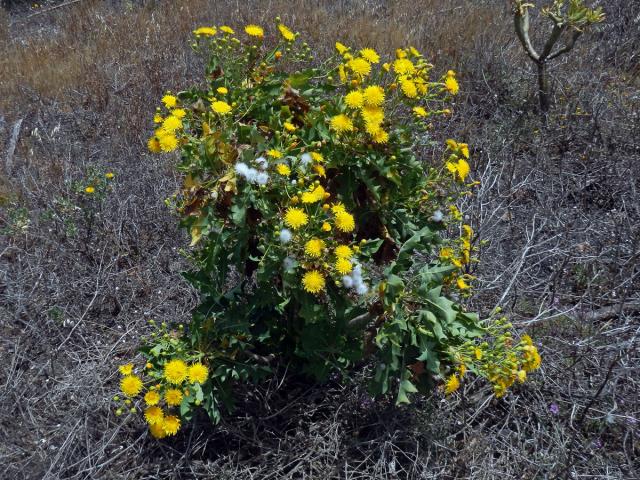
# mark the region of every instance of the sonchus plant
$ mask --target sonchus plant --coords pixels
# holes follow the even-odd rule
[[[232,409],[237,382],[258,381],[283,366],[321,381],[334,372],[345,375],[355,367],[368,363],[373,394],[393,394],[398,404],[409,403],[411,393],[426,392],[439,384],[448,395],[456,390],[467,372],[487,378],[498,396],[539,366],[541,360],[530,338],[513,339],[507,320],[493,317],[483,320],[457,302],[471,293],[474,234],[455,205],[458,196],[471,194],[469,145],[453,140],[436,142],[431,119],[451,112],[445,105],[460,89],[454,70],[436,77],[433,66],[413,47],[400,49],[386,62],[371,48],[354,49],[337,42],[335,55],[307,66],[312,50],[278,20],[276,24],[277,39],[266,42],[263,27],[249,24],[238,34],[228,26],[197,28],[193,48],[207,58],[204,85],[164,96],[154,118],[156,128],[147,145],[152,153],[180,151],[178,168],[184,177],[183,189],[167,202],[174,206],[191,238],[190,253],[194,268],[184,276],[199,290],[201,301],[188,327],[175,329],[163,324],[141,348],[146,365],[139,371],[131,363],[121,367],[124,402],[118,412],[142,407],[154,437],[171,435],[202,406],[216,423],[223,409]],[[445,159],[432,162],[430,152],[440,149]]]
[[[604,21],[604,15],[601,7],[593,9],[585,6],[583,0],[554,0],[552,4],[542,9],[541,13],[551,21],[553,26],[548,38],[539,53],[534,47],[529,34],[530,29],[529,10],[535,6],[522,0],[513,0],[513,7],[515,31],[525,51],[531,60],[537,65],[539,101],[541,113],[546,114],[550,107],[550,91],[547,68],[549,62],[558,57],[571,51],[579,37],[592,25]],[[562,45],[558,45],[559,41]]]

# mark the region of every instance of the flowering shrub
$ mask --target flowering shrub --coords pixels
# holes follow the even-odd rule
[[[154,437],[172,436],[200,405],[215,423],[224,408],[232,408],[234,383],[260,380],[282,364],[322,381],[332,372],[346,373],[355,366],[370,361],[372,393],[382,395],[392,391],[398,404],[409,403],[412,392],[425,392],[442,382],[447,395],[457,390],[467,372],[487,378],[498,396],[539,366],[540,358],[529,337],[514,340],[504,318],[482,320],[455,301],[471,293],[474,233],[454,204],[459,196],[469,194],[469,147],[451,139],[443,146],[444,160],[430,161],[438,146],[429,119],[450,113],[445,104],[460,88],[454,71],[434,78],[432,65],[414,48],[399,49],[387,64],[372,48],[353,49],[336,42],[336,56],[316,62],[320,67],[303,66],[311,55],[309,47],[277,20],[278,39],[268,46],[261,27],[249,24],[239,36],[229,26],[197,28],[193,48],[207,58],[205,84],[164,98],[154,118],[157,128],[147,144],[152,153],[180,151],[179,169],[184,175],[184,187],[171,201],[191,237],[191,256],[195,268],[185,276],[199,290],[201,301],[189,326],[174,331],[164,324],[141,349],[147,363],[140,376],[131,364],[121,367],[123,392],[129,409],[142,394],[146,417]]]

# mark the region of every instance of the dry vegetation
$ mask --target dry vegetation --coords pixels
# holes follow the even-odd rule
[[[210,0],[121,2],[84,0],[46,12],[56,1],[34,11],[21,2],[10,2],[0,14],[0,139],[2,164],[0,186],[0,477],[8,479],[207,478],[472,478],[639,478],[640,274],[640,5],[637,0],[603,1],[608,20],[580,42],[572,54],[553,66],[555,104],[546,129],[536,115],[535,76],[514,35],[505,0],[353,1],[250,1]],[[465,209],[479,233],[483,264],[476,273],[482,281],[474,307],[486,312],[500,302],[519,328],[526,328],[542,346],[543,368],[530,382],[503,400],[494,400],[486,386],[470,383],[457,399],[442,402],[439,392],[409,408],[393,409],[386,401],[371,402],[358,382],[311,387],[299,379],[276,379],[244,394],[244,404],[218,428],[199,420],[176,440],[162,443],[150,439],[137,418],[127,422],[114,416],[111,399],[117,387],[116,365],[134,351],[148,319],[187,321],[196,297],[178,273],[187,267],[178,250],[187,244],[163,201],[179,184],[170,159],[153,159],[144,151],[153,109],[164,90],[177,90],[199,78],[200,67],[187,46],[191,29],[202,24],[268,23],[277,15],[304,34],[314,49],[331,49],[334,38],[388,52],[409,41],[428,54],[439,70],[457,69],[464,91],[443,129],[473,146],[474,174],[483,184]],[[94,169],[116,172],[112,190],[101,200],[90,200],[73,190]]]

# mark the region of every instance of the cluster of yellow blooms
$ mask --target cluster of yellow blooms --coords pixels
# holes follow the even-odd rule
[[[472,369],[477,373],[483,373],[492,385],[497,398],[504,396],[507,391],[515,382],[524,383],[528,373],[538,369],[541,364],[541,357],[531,338],[526,334],[522,336],[520,342],[516,347],[512,348],[513,340],[511,335],[508,331],[496,337],[496,342],[489,350],[487,342],[478,345],[468,344],[454,354],[458,362],[457,371],[451,374],[447,379],[444,386],[444,392],[448,395],[459,389],[462,380],[468,368]]]
[[[165,364],[160,377],[160,382],[149,386],[143,397],[145,407],[144,416],[149,426],[150,433],[156,438],[161,438],[177,434],[181,424],[179,416],[170,414],[169,409],[180,406],[185,397],[191,397],[195,396],[194,386],[202,384],[207,380],[209,373],[208,368],[199,361],[190,365],[179,359],[172,359]],[[122,393],[127,397],[124,402],[128,407],[134,403],[132,399],[142,393],[144,386],[141,377],[135,374],[133,364],[120,365],[119,370],[122,375],[120,386]],[[148,372],[153,368],[152,363],[147,363],[145,367]],[[161,407],[164,401],[166,411]],[[123,410],[119,409],[116,413],[121,414]]]
[[[340,42],[336,42],[336,49],[345,61],[337,67],[340,81],[351,89],[342,99],[349,111],[333,116],[330,122],[330,128],[340,135],[364,130],[374,143],[383,144],[389,141],[389,133],[382,127],[385,117],[384,104],[387,99],[384,87],[374,83],[367,84],[371,77],[374,65],[379,64],[380,58],[377,52],[370,48],[364,48],[354,55],[349,48]],[[443,82],[430,82],[429,74],[432,67],[415,48],[397,49],[394,63],[383,63],[382,68],[383,75],[393,75],[386,82],[391,93],[399,88],[402,93],[410,101],[426,95],[430,88],[437,87],[454,95],[458,93],[459,87],[453,71],[448,72]],[[430,114],[424,106],[417,105],[412,108],[417,117],[425,117]],[[443,110],[435,113],[449,113]]]
[[[167,111],[167,116],[163,117],[159,110],[154,117],[154,123],[161,125],[155,131],[153,136],[148,141],[148,148],[152,153],[170,152],[176,149],[179,145],[178,133],[183,127],[182,119],[186,116],[186,111],[178,106],[178,98],[168,93],[162,98],[162,102]]]

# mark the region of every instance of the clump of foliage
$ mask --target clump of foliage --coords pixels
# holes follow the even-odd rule
[[[234,403],[233,387],[237,382],[258,381],[283,365],[320,381],[336,371],[346,376],[353,367],[369,362],[371,391],[378,396],[393,392],[397,404],[408,403],[412,393],[429,391],[441,382],[447,395],[456,391],[467,372],[487,378],[498,396],[541,364],[539,354],[528,336],[515,340],[505,319],[492,317],[483,321],[458,303],[471,293],[474,232],[455,205],[459,196],[470,194],[469,146],[453,140],[436,140],[430,118],[450,113],[446,102],[460,90],[453,70],[434,78],[432,65],[413,47],[398,50],[386,64],[372,48],[356,50],[336,42],[336,54],[309,68],[310,48],[277,19],[278,40],[269,45],[260,26],[248,25],[240,37],[229,26],[198,28],[193,47],[207,58],[205,85],[165,96],[154,118],[157,128],[147,145],[153,153],[180,151],[179,169],[184,175],[184,187],[171,201],[192,239],[190,255],[195,268],[185,276],[200,291],[201,303],[187,327],[174,330],[163,324],[141,348],[146,364],[140,376],[132,364],[123,365],[121,387],[129,410],[143,394],[145,416],[155,437],[171,435],[202,406],[214,422]],[[443,150],[445,159],[433,161],[431,151]]]

